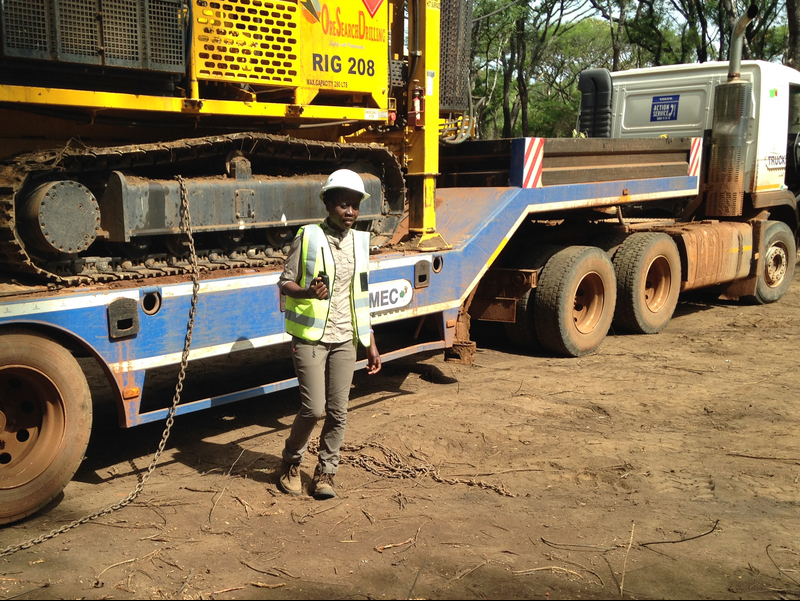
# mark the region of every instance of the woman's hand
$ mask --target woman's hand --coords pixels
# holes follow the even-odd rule
[[[328,288],[322,281],[322,277],[316,277],[308,288],[304,288],[295,282],[287,282],[283,285],[282,292],[286,295],[298,299],[312,299],[316,298],[322,300],[328,298],[329,292]]]
[[[327,286],[323,282],[321,277],[316,277],[312,282],[308,289],[308,298],[312,299],[315,298],[322,300],[328,298],[329,292]]]
[[[370,345],[367,350],[367,373],[371,375],[378,373],[381,368],[381,357],[376,345],[374,338],[374,334],[371,334],[371,340]]]

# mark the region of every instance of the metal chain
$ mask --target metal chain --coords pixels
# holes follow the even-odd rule
[[[425,463],[410,466],[399,453],[388,447],[374,441],[365,443],[355,444],[342,443],[341,450],[340,464],[347,464],[357,466],[377,476],[393,479],[414,479],[430,476],[435,482],[443,484],[462,484],[493,491],[502,496],[517,497],[503,486],[490,484],[473,478],[465,479],[454,477],[449,478],[441,476],[433,464]],[[319,438],[310,439],[307,451],[312,454],[319,454]],[[367,448],[377,449],[385,456],[382,460],[372,455],[360,452]]]
[[[188,201],[188,193],[184,179],[180,176],[175,176],[181,188],[181,203],[180,212],[182,230],[188,236],[193,289],[188,323],[175,392],[161,440],[148,468],[136,487],[125,499],[34,539],[18,544],[0,550],[0,557],[8,556],[46,541],[99,517],[121,509],[133,502],[139,495],[150,478],[164,449],[174,422],[174,417],[180,401],[191,344],[199,293],[199,272]]]

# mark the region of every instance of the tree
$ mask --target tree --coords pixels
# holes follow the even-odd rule
[[[530,89],[534,83],[534,73],[544,51],[553,40],[582,20],[581,8],[586,5],[585,0],[521,0],[500,6],[488,0],[479,0],[473,19],[474,78],[478,112],[481,119],[480,134],[487,135],[490,129],[497,133],[497,115],[502,113],[502,121],[499,125],[501,137],[531,134],[529,111]]]
[[[581,70],[591,67],[605,67],[613,70],[728,59],[732,29],[752,0],[475,0],[471,76],[478,136],[483,138],[523,136],[563,136],[571,134],[578,109],[577,79]],[[800,67],[800,0],[756,0],[760,15],[746,30],[742,57],[785,63]]]
[[[620,70],[622,51],[626,41],[626,28],[628,21],[627,14],[631,6],[632,0],[589,0],[591,4],[602,17],[608,22],[611,42],[612,56],[612,65],[611,70],[615,71]]]
[[[506,119],[498,125],[498,112],[502,110],[503,101],[511,102],[511,71],[507,77],[503,76],[505,72],[504,63],[508,61],[509,43],[513,18],[518,11],[517,0],[477,0],[473,12],[472,39],[472,66],[470,76],[473,83],[473,99],[477,124],[476,135],[480,138],[493,138],[499,134],[498,129],[504,129]],[[498,95],[498,83],[503,94]]]
[[[581,70],[594,67],[610,67],[613,59],[611,51],[610,34],[603,21],[599,19],[589,18],[582,21],[553,40],[547,47],[537,64],[530,96],[529,107],[530,115],[529,119],[531,131],[539,136],[550,137],[559,137],[570,136],[576,124],[580,101],[580,95],[577,90],[577,83]]]
[[[686,50],[691,43],[694,47],[697,61],[703,63],[716,58],[716,54],[714,50],[712,32],[716,30],[709,22],[715,13],[714,9],[720,0],[713,0],[706,2],[702,0],[669,0],[674,11],[685,21],[682,38],[682,47]],[[677,62],[688,62],[689,55],[685,51]]]
[[[762,0],[753,2],[759,9],[758,17],[746,29],[742,53],[742,59],[774,60],[785,55],[787,50],[787,33],[785,20],[786,10],[786,0]],[[732,33],[740,16],[746,12],[748,7],[752,3],[747,0],[718,0],[715,24],[719,31],[719,56],[724,60],[728,58]]]
[[[796,69],[800,69],[800,0],[786,0],[788,39],[788,45],[786,55],[785,64],[786,64]]]

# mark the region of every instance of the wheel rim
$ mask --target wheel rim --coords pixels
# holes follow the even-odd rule
[[[768,249],[765,259],[764,278],[765,283],[771,288],[778,287],[783,281],[787,273],[788,259],[788,251],[786,246],[781,242],[777,242]]]
[[[644,303],[648,310],[654,313],[661,311],[666,306],[670,295],[671,285],[671,273],[669,261],[663,256],[659,256],[653,260],[648,269],[644,289]]]
[[[591,333],[596,328],[602,317],[605,297],[605,287],[601,276],[596,272],[590,272],[583,277],[576,289],[573,308],[573,319],[576,329],[583,334]]]
[[[65,434],[66,422],[63,399],[54,383],[42,372],[27,366],[7,366],[0,369],[0,459],[0,490],[22,486],[37,478],[51,465],[61,446]]]

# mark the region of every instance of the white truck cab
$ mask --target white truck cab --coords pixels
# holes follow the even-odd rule
[[[672,137],[702,137],[712,131],[716,87],[727,82],[729,62],[710,62],[701,64],[674,65],[610,73],[612,85],[611,138]],[[797,172],[798,150],[797,142],[800,135],[800,72],[782,65],[761,61],[742,61],[739,79],[750,84],[750,113],[745,146],[744,189],[746,193],[775,191],[787,188],[786,168],[792,180]]]

